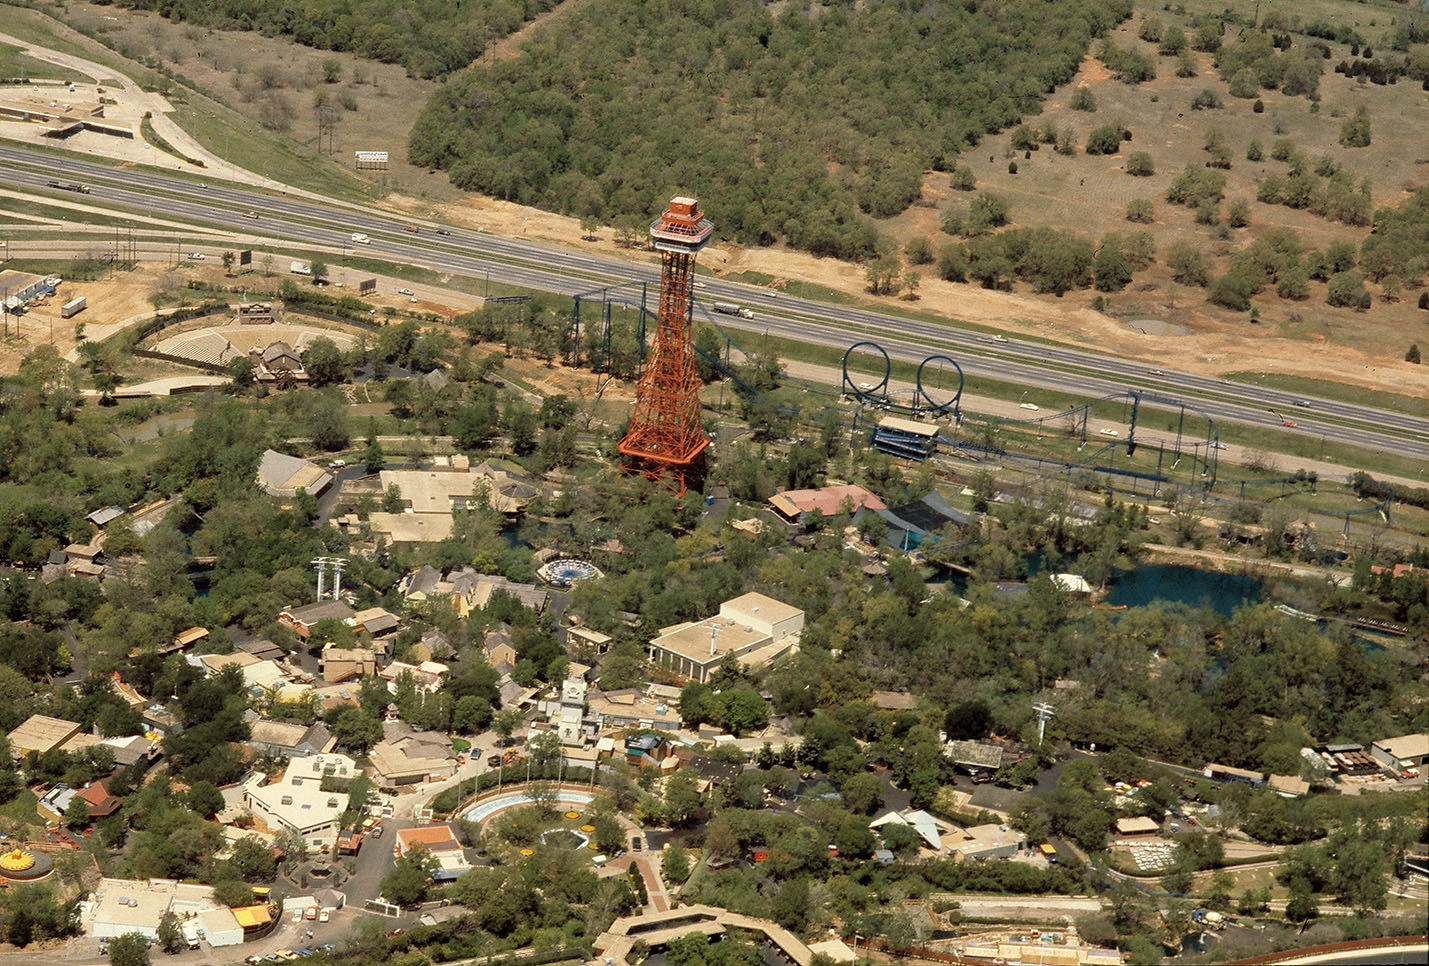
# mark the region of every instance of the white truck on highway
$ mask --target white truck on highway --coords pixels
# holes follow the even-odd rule
[[[294,274],[305,276],[311,276],[312,272],[310,263],[303,261],[292,261],[290,265],[290,271]]]
[[[712,310],[717,313],[735,316],[746,319],[751,319],[754,317],[751,311],[734,303],[716,301],[712,305]]]
[[[366,234],[358,232],[351,233],[351,241],[358,244],[370,244],[370,239]]]

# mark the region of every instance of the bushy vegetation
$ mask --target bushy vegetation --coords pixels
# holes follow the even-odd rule
[[[173,20],[203,25],[217,29],[246,29],[289,37],[298,43],[315,48],[352,52],[379,61],[402,64],[411,75],[435,79],[474,63],[487,43],[510,34],[541,13],[557,6],[559,0],[469,0],[456,4],[443,0],[311,0],[297,8],[281,0],[123,0],[123,5],[134,9],[155,11]]]
[[[1008,127],[1050,90],[1071,79],[1090,41],[1130,13],[1130,3],[1059,0],[1053,5],[1025,0],[994,6],[947,2],[813,10],[789,6],[776,16],[752,0],[702,0],[673,10],[631,0],[597,0],[526,43],[523,57],[454,76],[423,109],[412,131],[408,156],[417,164],[445,168],[459,187],[607,222],[648,218],[677,189],[698,185],[712,218],[726,236],[757,243],[783,241],[820,254],[860,257],[873,253],[877,235],[868,218],[897,214],[918,198],[925,169],[952,169],[960,152],[985,135]]]

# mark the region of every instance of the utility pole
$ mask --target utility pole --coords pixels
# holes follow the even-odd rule
[[[1038,737],[1038,742],[1040,748],[1044,741],[1045,728],[1046,720],[1050,717],[1055,716],[1056,711],[1054,707],[1044,702],[1038,702],[1033,705],[1033,709],[1038,715],[1039,726]]]

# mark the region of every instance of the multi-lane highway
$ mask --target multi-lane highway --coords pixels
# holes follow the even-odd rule
[[[961,328],[950,323],[902,317],[848,306],[798,299],[760,287],[712,279],[705,279],[700,300],[740,302],[754,310],[754,320],[722,315],[709,318],[721,326],[840,348],[861,340],[877,341],[893,359],[917,363],[935,352],[953,355],[968,376],[1049,388],[1094,397],[1134,388],[1182,398],[1212,419],[1269,427],[1429,460],[1429,419],[1164,368],[1152,372],[1145,362]],[[108,205],[231,230],[239,237],[275,239],[288,248],[347,248],[355,254],[476,278],[487,277],[521,287],[572,295],[631,281],[659,282],[655,266],[405,218],[354,204],[267,193],[139,169],[119,169],[6,144],[0,147],[0,184],[44,191],[51,178],[83,182],[92,189],[82,200],[93,207]],[[1289,416],[1299,426],[1285,429],[1273,411]],[[359,247],[350,241],[354,232],[365,234],[370,242]]]

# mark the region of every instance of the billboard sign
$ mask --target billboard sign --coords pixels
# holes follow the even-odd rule
[[[360,170],[386,170],[389,162],[389,153],[385,151],[355,151],[356,168]]]
[[[374,278],[359,281],[359,294],[363,295],[371,293],[375,291],[377,286],[377,280]]]
[[[249,266],[252,262],[252,250],[241,250],[239,253],[239,266]]]

